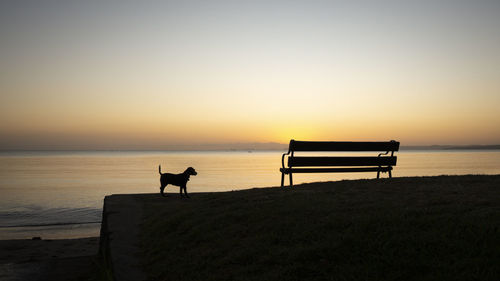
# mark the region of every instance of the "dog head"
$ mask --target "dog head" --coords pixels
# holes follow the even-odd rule
[[[195,175],[193,176],[197,175],[197,173],[194,168],[190,167],[186,169],[184,173],[188,175]]]

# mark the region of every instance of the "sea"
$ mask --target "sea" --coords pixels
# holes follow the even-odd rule
[[[282,151],[184,151],[180,152],[164,151],[85,151],[25,152],[0,152],[0,239],[29,239],[33,237],[41,237],[45,239],[60,239],[99,236],[104,196],[113,194],[159,193],[159,181],[158,166],[161,165],[162,172],[180,173],[190,166],[196,169],[198,176],[192,176],[188,186],[188,192],[220,192],[253,188],[272,187],[279,188],[281,177],[280,171]],[[393,173],[393,177],[480,174],[500,174],[500,150],[409,150],[397,152],[398,161]],[[342,173],[338,174],[294,174],[294,184],[308,182],[374,178],[377,173]],[[178,187],[169,186],[165,191],[177,195],[179,191]],[[195,194],[190,200],[196,200]]]

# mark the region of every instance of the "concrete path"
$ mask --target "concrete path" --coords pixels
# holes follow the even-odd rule
[[[103,219],[101,234],[101,251],[105,252],[106,261],[111,268],[116,281],[138,281],[147,280],[146,274],[143,271],[140,262],[140,246],[139,244],[140,224],[142,217],[142,205],[138,195],[132,195],[116,195],[106,196],[104,200]]]

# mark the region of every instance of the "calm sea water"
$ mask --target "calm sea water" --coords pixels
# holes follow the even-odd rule
[[[77,152],[0,152],[0,239],[17,239],[38,236],[45,238],[69,238],[97,236],[99,232],[103,200],[104,196],[119,193],[155,193],[159,191],[158,165],[162,164],[162,172],[180,173],[188,166],[194,166],[198,172],[198,176],[192,177],[188,185],[188,192],[225,191],[261,187],[280,186],[281,152],[267,152]],[[450,174],[500,174],[500,151],[403,151],[398,153],[398,164],[393,172],[393,176],[424,176]],[[373,178],[376,173],[353,173],[349,174],[294,174],[294,183],[348,179]],[[178,193],[178,187],[167,187],[168,192]]]

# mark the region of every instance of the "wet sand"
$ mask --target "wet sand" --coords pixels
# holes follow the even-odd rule
[[[97,253],[98,255],[99,237],[90,237],[92,238],[49,240],[0,240],[0,280],[10,281],[16,280],[92,280],[98,266]]]

